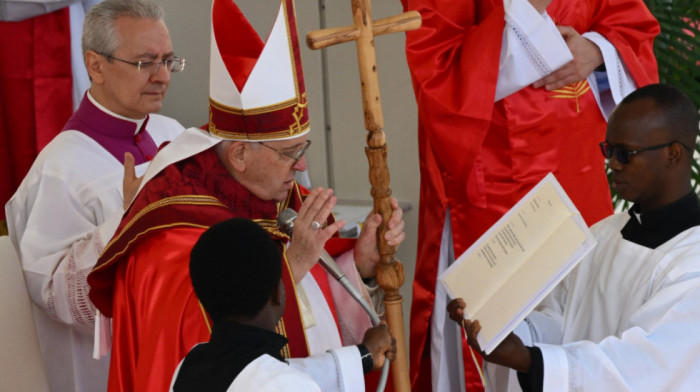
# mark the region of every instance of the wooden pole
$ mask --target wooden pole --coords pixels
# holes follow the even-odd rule
[[[369,179],[372,186],[371,191],[374,202],[374,211],[382,216],[383,222],[378,231],[379,252],[381,257],[377,272],[377,281],[386,293],[384,299],[388,328],[397,341],[397,356],[391,367],[394,391],[410,391],[410,384],[405,335],[403,324],[402,299],[399,290],[405,280],[403,266],[394,256],[396,249],[386,244],[384,236],[387,229],[385,224],[392,214],[391,201],[390,175],[387,163],[387,155],[388,149],[385,138],[374,43],[374,36],[378,35],[415,29],[421,26],[421,18],[419,12],[413,11],[373,22],[371,16],[371,7],[370,0],[351,0],[352,6],[354,25],[350,26],[313,31],[307,35],[307,43],[310,48],[317,49],[349,41],[356,41],[362,93],[365,127],[368,132],[366,152],[369,163]]]

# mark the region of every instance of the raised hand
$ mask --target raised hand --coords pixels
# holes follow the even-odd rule
[[[143,177],[137,177],[135,171],[135,160],[132,154],[128,152],[125,152],[124,157],[124,165],[123,188],[123,207],[125,211],[134,199],[142,181]]]
[[[317,262],[327,240],[331,238],[338,230],[344,226],[345,222],[341,220],[327,226],[325,224],[338,199],[333,194],[333,190],[319,187],[311,191],[299,210],[294,225],[292,239],[286,253],[294,279],[298,283]]]

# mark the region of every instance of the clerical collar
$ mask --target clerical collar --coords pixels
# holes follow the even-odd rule
[[[272,356],[281,361],[285,360],[282,354],[282,349],[288,342],[287,338],[275,332],[252,326],[233,322],[218,321],[214,322],[209,343],[224,352],[243,351],[253,350],[259,352],[264,352]]]
[[[648,212],[642,212],[638,204],[633,205],[628,212],[631,217],[621,231],[623,238],[631,242],[653,249],[658,247],[682,232],[694,226],[700,226],[700,207],[697,195],[691,191],[688,195],[668,205],[656,210]]]
[[[64,126],[63,131],[72,130],[79,131],[90,137],[121,163],[123,164],[125,152],[130,152],[134,157],[137,165],[151,160],[157,151],[157,146],[146,129],[148,122],[149,116],[139,120],[126,118],[109,110],[95,100],[88,91],[81,102],[79,107]]]
[[[123,116],[116,113],[110,110],[102,105],[93,97],[88,89],[86,93],[87,98],[89,99],[92,104],[104,112],[108,114],[113,117],[126,121],[134,123],[136,125],[134,135],[138,133],[142,126],[145,121],[147,120],[148,116],[146,116],[141,119],[134,119]]]

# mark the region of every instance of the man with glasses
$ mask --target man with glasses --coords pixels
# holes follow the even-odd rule
[[[92,359],[96,309],[88,297],[87,276],[105,245],[114,232],[139,183],[134,170],[142,173],[162,142],[174,139],[184,128],[175,120],[154,114],[160,110],[173,72],[182,71],[185,61],[175,57],[162,9],[154,3],[144,0],[107,0],[92,8],[85,20],[82,38],[83,55],[91,84],[79,107],[56,138],[44,148],[6,208],[10,236],[20,256],[29,293],[36,307],[35,318],[51,389],[59,391],[103,391],[107,385],[108,361]]]
[[[658,150],[669,146],[676,143],[682,146],[683,148],[692,153],[694,151],[680,141],[672,141],[668,143],[645,147],[633,150],[627,150],[623,147],[615,146],[606,141],[600,143],[601,152],[605,158],[609,160],[614,156],[620,163],[625,164],[629,163],[630,157],[631,156],[641,152]]]
[[[195,344],[210,340],[212,321],[200,305],[187,272],[192,248],[207,227],[231,218],[249,218],[267,230],[284,250],[282,272],[286,298],[285,311],[277,330],[289,340],[282,353],[286,358],[302,358],[321,353],[325,359],[304,368],[321,386],[321,390],[364,390],[363,373],[372,370],[372,354],[356,346],[372,323],[362,308],[317,262],[325,247],[356,288],[364,289],[362,278],[373,279],[379,258],[376,236],[383,217],[375,213],[367,218],[358,240],[336,237],[344,221],[334,221],[331,212],[337,200],[330,189],[303,190],[295,181],[295,173],[306,169],[305,153],[310,145],[310,125],[292,0],[283,0],[268,39],[263,42],[232,0],[214,0],[212,12],[212,41],[208,131],[191,128],[162,149],[144,175],[144,184],[88,278],[91,300],[104,316],[112,317],[113,339],[109,391],[167,391],[178,364]],[[392,200],[393,213],[387,218],[385,238],[390,246],[398,246],[405,238],[403,216],[396,200]],[[288,207],[298,211],[291,238],[277,225],[278,214]]]
[[[605,141],[600,145],[612,171],[613,187],[624,199],[634,203],[630,210],[610,216],[591,228],[599,244],[536,309],[521,326],[519,336],[512,334],[490,354],[483,356],[487,361],[517,370],[517,377],[524,390],[629,391],[695,391],[700,381],[700,266],[700,205],[690,182],[693,151],[698,131],[698,109],[688,97],[674,87],[656,84],[641,88],[625,98],[610,117]],[[464,302],[454,299],[448,306],[451,318],[462,323]],[[479,331],[478,321],[464,320],[470,344],[478,350],[475,338]],[[489,380],[498,391],[506,378]],[[490,364],[486,367],[495,375],[504,370]]]

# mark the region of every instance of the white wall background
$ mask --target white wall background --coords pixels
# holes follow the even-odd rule
[[[351,0],[295,0],[312,131],[310,137],[313,143],[307,158],[312,186],[334,187],[335,193],[342,201],[371,203],[367,158],[364,152],[366,132],[364,125],[355,43],[346,43],[318,51],[310,50],[304,43],[307,32],[324,27],[336,27],[352,24]],[[388,163],[390,171],[393,196],[412,207],[405,215],[407,239],[395,255],[405,266],[406,277],[401,293],[404,299],[404,318],[407,336],[412,283],[416,256],[419,191],[419,174],[417,140],[417,111],[404,51],[405,39],[404,32],[377,37],[375,41],[386,137],[389,148]],[[156,0],[164,7],[176,54],[187,59],[187,67],[184,73],[174,75],[162,114],[177,118],[184,126],[200,126],[208,122],[208,92],[211,0]],[[237,0],[238,4],[261,36],[265,41],[279,6],[279,0]],[[372,5],[373,18],[377,19],[401,13],[402,8],[399,0],[373,0]]]

